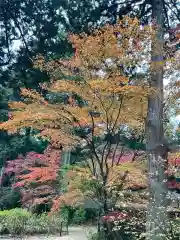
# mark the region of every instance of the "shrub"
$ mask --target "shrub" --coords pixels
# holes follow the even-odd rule
[[[45,213],[40,215],[33,214],[24,209],[16,208],[16,209],[0,211],[0,234],[10,234],[14,235],[25,234],[34,234],[47,233],[51,234],[52,233],[59,232],[60,230],[61,224],[61,220],[60,216],[55,215],[49,216]]]
[[[0,200],[0,209],[3,210],[9,209],[16,208],[20,207],[21,203],[20,202],[20,196],[19,192],[16,191],[11,188],[7,187],[5,187],[1,189]]]
[[[29,234],[33,234],[36,233],[40,234],[45,233],[52,234],[60,231],[61,219],[59,216],[48,216],[48,215],[44,213],[40,215],[32,215],[32,217],[28,219],[28,220],[25,227],[25,232]]]
[[[107,239],[115,239],[132,240],[139,239],[140,235],[145,231],[145,213],[143,212],[127,212],[123,211],[123,212],[118,211],[114,211],[109,213],[105,216],[102,217],[101,221],[103,228],[102,230],[105,234]]]
[[[34,214],[31,218],[29,218],[26,224],[25,228],[25,232],[29,234],[40,233],[38,234],[47,232],[49,228],[46,217],[45,218],[44,214],[41,216],[39,216]]]
[[[87,219],[86,218],[86,211],[82,208],[78,208],[80,209],[76,209],[74,213],[73,219],[73,223],[78,224],[84,223]]]
[[[94,221],[95,220],[96,221],[98,217],[99,213],[100,212],[96,209],[92,209],[94,208],[90,209],[85,209],[86,215],[86,219],[87,221],[91,220],[89,221]]]
[[[88,240],[105,240],[106,238],[105,233],[103,232],[99,232],[95,233],[90,233],[88,237]]]
[[[1,233],[7,233],[15,235],[16,234],[20,234],[24,232],[25,228],[25,226],[28,220],[31,216],[31,213],[24,209],[16,208],[15,209],[9,210],[0,211],[0,217]]]
[[[75,210],[76,209],[71,206],[65,205],[61,207],[60,210],[60,215],[63,220],[63,221],[67,221],[69,224],[72,223],[73,223],[73,219]]]
[[[97,215],[97,210],[93,209],[87,209],[79,207],[74,207],[66,205],[62,206],[61,205],[60,211],[60,215],[63,220],[68,221],[69,224],[81,224],[96,219]]]

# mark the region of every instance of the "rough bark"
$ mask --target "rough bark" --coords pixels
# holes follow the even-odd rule
[[[165,171],[167,164],[167,148],[165,144],[164,138],[163,121],[163,58],[163,39],[164,41],[163,25],[164,21],[163,16],[163,0],[152,0],[152,16],[155,21],[157,27],[157,31],[155,39],[152,44],[152,65],[151,76],[149,82],[150,86],[156,89],[158,93],[153,95],[149,97],[148,104],[148,112],[146,128],[147,143],[148,161],[149,185],[149,204],[147,214],[147,235],[146,239],[156,240],[163,239],[160,235],[166,233],[168,220],[167,213],[167,205],[166,196],[167,192]]]

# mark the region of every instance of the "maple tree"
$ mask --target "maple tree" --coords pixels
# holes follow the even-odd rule
[[[62,100],[54,104],[35,91],[27,89],[22,89],[22,95],[24,98],[24,102],[10,102],[9,105],[12,110],[12,116],[10,120],[0,125],[0,129],[5,129],[11,132],[16,132],[17,130],[27,126],[40,130],[40,135],[49,138],[53,146],[57,148],[63,145],[64,148],[71,148],[78,143],[85,145],[90,150],[89,155],[85,162],[87,167],[86,171],[90,171],[92,177],[101,182],[103,205],[104,210],[107,211],[108,181],[110,173],[118,163],[115,161],[116,152],[121,152],[121,141],[117,141],[114,145],[104,137],[108,134],[112,136],[118,133],[120,126],[126,125],[132,128],[143,129],[147,111],[147,98],[155,90],[147,86],[148,73],[139,76],[136,69],[141,66],[145,67],[150,61],[150,47],[151,41],[154,35],[154,29],[150,26],[141,26],[138,20],[126,17],[114,26],[107,25],[102,28],[97,30],[91,35],[83,34],[79,36],[71,34],[69,38],[72,43],[75,50],[74,57],[67,61],[54,61],[46,62],[42,56],[36,57],[35,66],[48,72],[51,78],[51,85],[43,84],[42,88],[47,90],[50,94],[65,93],[68,95],[67,101]],[[101,139],[98,144],[97,138]],[[121,158],[117,161],[121,162]]]
[[[12,188],[19,189],[21,196],[21,201],[23,206],[34,207],[40,204],[51,204],[53,198],[57,193],[57,178],[58,172],[60,165],[60,151],[55,150],[50,147],[48,147],[43,154],[39,154],[34,152],[30,152],[25,156],[19,156],[16,160],[7,161],[4,170],[2,178],[2,183],[5,178],[9,177],[11,180]]]
[[[94,126],[93,134],[104,134],[104,129],[111,133],[115,132],[120,125],[127,124],[134,126],[143,125],[146,112],[146,100],[149,93],[148,88],[136,84],[135,80],[130,78],[133,72],[134,68],[140,64],[146,56],[144,52],[146,45],[150,40],[148,31],[152,31],[150,27],[146,25],[142,30],[137,19],[133,20],[127,18],[122,22],[114,26],[107,26],[100,30],[94,33],[94,36],[79,37],[74,35],[69,38],[73,43],[76,50],[75,58],[71,59],[68,63],[60,61],[59,62],[53,61],[45,63],[43,58],[37,59],[36,64],[42,69],[43,67],[52,72],[62,71],[69,72],[68,66],[72,69],[78,68],[81,72],[77,74],[84,78],[78,81],[64,80],[54,81],[49,89],[50,91],[65,92],[69,93],[69,104],[50,104],[41,96],[37,92],[23,89],[21,94],[25,97],[32,98],[35,102],[11,102],[9,105],[12,110],[12,119],[1,125],[1,128],[6,129],[11,132],[26,126],[31,126],[41,130],[41,135],[50,135],[52,139],[56,137],[58,139],[63,135],[63,141],[66,146],[66,135],[70,141],[72,134],[66,129],[70,126],[75,127]],[[106,60],[111,57],[112,65],[106,68],[106,75],[104,78],[98,77],[95,71],[105,67]],[[83,99],[83,106],[78,106],[76,95]],[[63,62],[65,67],[61,66]],[[111,48],[108,47],[111,43]]]
[[[105,186],[101,179],[101,174],[96,174],[96,176],[93,176],[89,168],[82,166],[74,166],[68,169],[64,175],[64,179],[66,183],[66,190],[64,194],[54,199],[54,203],[51,210],[52,213],[60,211],[60,210],[63,205],[72,206],[81,206],[87,199],[91,199],[93,203],[94,202],[100,205],[104,202],[104,196],[103,191],[106,191],[108,202],[109,209],[115,206],[118,200],[124,200],[122,196],[122,190],[130,190],[145,189],[147,186],[147,179],[146,175],[145,170],[141,162],[133,162],[129,161],[113,167],[109,167],[109,172],[107,181]],[[98,163],[96,163],[96,167],[98,168]]]
[[[115,135],[118,131],[120,126],[125,125],[138,128],[143,128],[147,110],[147,97],[153,90],[145,85],[146,77],[142,83],[136,73],[136,68],[142,65],[144,60],[148,58],[150,50],[147,47],[150,43],[153,32],[151,26],[141,26],[138,20],[127,17],[114,26],[108,25],[96,31],[90,36],[84,35],[70,35],[69,38],[75,50],[75,54],[73,58],[68,61],[52,61],[46,63],[43,57],[37,58],[35,65],[42,70],[46,69],[49,73],[51,77],[51,85],[42,85],[50,92],[68,93],[69,98],[67,103],[52,104],[35,91],[26,89],[22,89],[22,94],[25,99],[25,102],[11,102],[9,105],[12,110],[12,119],[0,125],[1,128],[13,132],[23,127],[29,126],[34,128],[40,130],[42,136],[50,137],[52,144],[57,147],[61,145],[65,147],[69,147],[83,141],[91,151],[86,163],[94,177],[100,171],[100,177],[105,189],[110,169],[116,164],[114,160],[115,154],[119,149],[120,142],[117,143],[115,147],[108,141],[103,141],[105,134]],[[104,190],[104,209],[108,208],[106,205],[107,197],[106,190]],[[102,140],[99,146],[95,140],[98,135]],[[76,130],[83,130],[84,134],[78,135]],[[79,76],[73,79],[68,78],[69,75]],[[98,171],[95,166],[95,162],[98,163]],[[61,76],[61,80],[57,79]]]

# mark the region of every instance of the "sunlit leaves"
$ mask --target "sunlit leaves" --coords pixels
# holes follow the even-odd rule
[[[39,93],[32,90],[22,89],[22,95],[25,99],[26,105],[14,104],[10,103],[13,108],[12,119],[0,126],[1,129],[5,129],[12,132],[23,127],[30,126],[40,130],[42,135],[51,138],[52,142],[70,146],[78,140],[73,131],[74,127],[83,127],[88,126],[91,131],[88,137],[91,141],[94,135],[102,135],[107,131],[112,133],[118,129],[121,125],[137,126],[142,127],[146,118],[147,100],[148,95],[152,93],[152,90],[144,85],[139,84],[136,78],[130,79],[133,73],[149,55],[149,51],[147,47],[150,43],[154,33],[151,26],[141,26],[138,20],[127,17],[115,25],[107,25],[95,31],[90,35],[70,35],[69,39],[75,49],[75,56],[67,61],[54,61],[46,62],[43,56],[38,56],[35,62],[35,67],[48,71],[51,77],[51,84],[41,87],[50,92],[65,93],[69,96],[68,101],[55,104],[50,104]],[[80,106],[78,98],[81,99],[82,103]],[[69,76],[77,77],[69,79]],[[98,75],[99,70],[103,73]]]

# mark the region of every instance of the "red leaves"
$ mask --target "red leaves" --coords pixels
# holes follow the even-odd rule
[[[19,188],[24,187],[25,183],[24,181],[19,181],[21,182],[18,182],[12,185],[13,188]]]
[[[113,222],[119,220],[124,220],[129,218],[129,215],[125,213],[117,211],[112,211],[114,212],[109,212],[107,215],[103,216],[101,220],[104,222]]]
[[[171,190],[176,189],[180,189],[180,183],[175,180],[177,179],[175,179],[171,181],[168,181],[167,185],[168,189],[173,189]]]
[[[30,173],[22,175],[19,176],[18,179],[23,180],[27,183],[35,182],[40,183],[42,183],[50,181],[55,181],[57,176],[57,172],[55,168],[56,167],[52,168],[48,166],[49,167],[32,167],[27,169],[31,172]]]
[[[169,159],[169,161],[168,161],[170,165],[179,166],[180,168],[180,158],[171,158],[173,159]]]
[[[36,154],[32,153],[26,156],[26,158],[24,160],[25,163],[23,167],[23,170],[27,170],[30,172],[26,174],[20,174],[17,178],[25,181],[27,184],[33,182],[42,183],[56,181],[57,171],[59,167],[60,158],[60,154],[59,151],[53,150],[48,150],[43,154]],[[37,164],[43,166],[37,167]]]
[[[167,187],[170,189],[180,189],[180,182],[178,182],[178,180],[176,179],[178,179],[176,174],[179,172],[180,166],[180,159],[179,157],[173,158],[172,156],[171,160],[170,158],[168,162],[169,164],[169,168],[166,172],[166,173],[168,177],[172,177],[172,180],[169,180],[167,183]]]
[[[16,160],[8,161],[3,174],[11,176],[14,175],[16,183],[12,183],[12,187],[19,188],[22,195],[22,200],[23,204],[30,202],[34,204],[41,203],[45,201],[49,201],[55,193],[54,189],[57,178],[57,172],[59,168],[60,158],[60,151],[49,148],[43,154],[39,154],[34,152],[30,152],[25,156],[19,156]],[[47,199],[44,195],[48,195],[48,200]],[[31,193],[29,196],[29,192]]]
[[[5,171],[4,171],[7,175],[13,173],[17,176],[25,169],[26,169],[27,171],[28,167],[35,165],[37,161],[40,163],[42,157],[41,154],[38,154],[34,152],[29,152],[24,158],[21,154],[16,160],[8,161],[7,161],[5,169]]]

